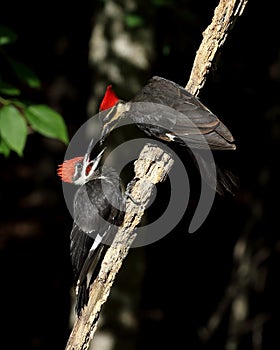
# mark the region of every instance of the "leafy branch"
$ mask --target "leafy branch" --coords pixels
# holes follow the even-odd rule
[[[9,55],[5,46],[15,43],[17,39],[17,34],[7,27],[0,26],[0,60],[1,64],[0,79],[0,152],[7,158],[12,150],[22,157],[28,134],[32,132],[37,132],[47,137],[55,138],[67,144],[68,142],[68,136],[65,123],[61,115],[51,108],[43,104],[34,104],[31,102],[27,102],[23,99],[22,94],[21,86],[27,87],[32,90],[41,88],[41,83],[38,77],[31,69],[21,62],[19,62]]]

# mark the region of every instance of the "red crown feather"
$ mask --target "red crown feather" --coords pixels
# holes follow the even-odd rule
[[[112,85],[109,85],[106,90],[106,92],[101,103],[100,107],[100,111],[103,111],[108,109],[114,106],[119,100],[119,99],[116,95],[112,89]]]
[[[68,160],[66,160],[63,162],[64,163],[59,165],[57,170],[57,174],[61,179],[62,181],[72,183],[73,181],[73,177],[75,169],[75,164],[79,161],[83,160],[84,157],[75,157],[75,158]]]

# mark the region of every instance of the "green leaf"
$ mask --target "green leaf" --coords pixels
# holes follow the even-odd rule
[[[26,121],[16,107],[10,104],[11,105],[6,105],[0,109],[0,131],[1,137],[9,147],[13,150],[18,153],[18,155],[22,156],[24,147],[26,142],[27,132],[27,128]]]
[[[45,136],[58,139],[67,144],[68,142],[68,136],[66,127],[63,119],[60,114],[55,111],[46,105],[30,105],[25,111],[25,115],[31,126],[33,130],[38,132]]]
[[[28,67],[24,64],[20,62],[17,62],[11,59],[9,59],[9,63],[10,63],[12,67],[14,72],[18,78],[30,87],[33,88],[39,88],[41,85],[41,83],[39,79],[35,73]]]
[[[127,15],[126,15],[124,19],[125,19],[125,24],[126,22],[127,27],[131,28],[135,28],[143,25],[144,23],[143,17],[139,16],[140,15],[129,14]]]
[[[15,87],[10,84],[6,83],[2,81],[0,81],[0,93],[10,96],[16,96],[20,95],[21,91],[17,88]]]
[[[25,102],[15,99],[11,99],[13,100],[9,102],[11,103],[15,106],[19,108],[17,109],[23,110],[25,109],[27,105],[26,104]]]
[[[0,137],[0,153],[1,153],[6,157],[8,157],[10,153],[10,149],[9,147],[3,139],[3,138]]]
[[[0,45],[4,45],[9,44],[16,41],[17,40],[17,36],[15,32],[14,32],[9,28],[5,26],[0,26]]]

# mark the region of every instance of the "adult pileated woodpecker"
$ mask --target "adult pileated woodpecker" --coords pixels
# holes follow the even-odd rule
[[[77,157],[66,161],[58,167],[58,174],[64,182],[68,182],[80,186],[75,195],[73,204],[74,220],[73,226],[70,237],[70,251],[77,299],[76,306],[76,312],[79,316],[81,311],[88,301],[89,288],[96,276],[95,271],[97,265],[104,251],[107,247],[106,243],[111,242],[114,235],[123,218],[123,207],[124,203],[118,174],[113,169],[99,166],[104,150],[99,153],[96,158],[90,160],[91,151],[93,147],[91,142],[84,157]]]
[[[108,86],[100,107],[100,111],[108,110],[107,114],[102,113],[100,118],[103,126],[101,139],[103,140],[106,136],[116,125],[120,119],[128,117],[142,130],[150,136],[160,139],[166,142],[177,143],[181,145],[190,147],[196,150],[196,159],[200,159],[200,164],[203,170],[204,178],[212,187],[213,181],[211,171],[209,173],[209,159],[205,158],[203,151],[208,149],[215,150],[235,150],[236,146],[232,135],[226,126],[217,117],[194,96],[182,87],[175,83],[166,79],[155,76],[145,85],[133,99],[128,102],[123,101],[118,98],[112,89],[112,85]],[[224,194],[225,192],[234,193],[238,180],[230,171],[220,168],[216,163],[217,179],[217,187],[215,184],[215,190],[220,194]],[[212,163],[210,169],[214,169]]]
[[[102,118],[103,130],[102,137],[112,130],[120,119],[124,117],[129,117],[143,130],[150,135],[168,142],[176,142],[196,148],[210,148],[214,150],[232,150],[236,149],[233,137],[227,127],[207,108],[198,99],[176,83],[160,77],[154,76],[149,81],[131,101],[125,102],[119,99],[113,91],[111,85],[107,88],[106,93],[100,106],[100,111],[106,110],[111,108],[106,116]]]

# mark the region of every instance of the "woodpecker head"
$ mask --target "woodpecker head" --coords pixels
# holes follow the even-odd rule
[[[118,122],[130,108],[130,104],[124,101],[119,99],[113,90],[111,85],[109,85],[106,90],[105,94],[99,108],[100,112],[109,111],[101,114],[101,120],[103,127],[101,137],[102,141],[105,137],[107,133],[108,135],[110,131],[114,129],[114,128]]]
[[[72,159],[63,161],[63,164],[59,165],[57,172],[58,176],[65,182],[71,183],[77,185],[82,185],[91,180],[93,175],[97,168],[105,149],[100,152],[97,157],[90,161],[90,155],[92,148],[92,140],[84,157],[76,157]]]

